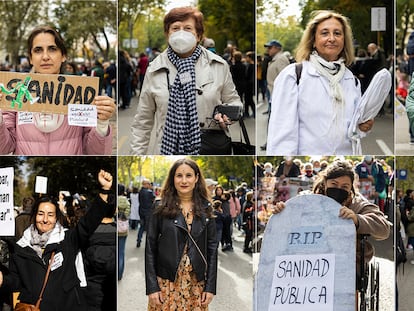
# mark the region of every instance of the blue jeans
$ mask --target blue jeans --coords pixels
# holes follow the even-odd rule
[[[118,280],[121,280],[123,275],[125,263],[125,248],[126,244],[127,236],[118,236]]]
[[[111,97],[112,99],[112,95],[113,87],[109,82],[106,86],[106,92],[107,96]]]
[[[217,245],[218,247],[222,239],[222,229],[216,229],[217,241]]]
[[[149,217],[150,216],[146,216],[140,215],[140,227],[138,231],[137,240],[137,244],[139,243],[140,245],[144,231],[148,230],[147,229],[147,217]]]

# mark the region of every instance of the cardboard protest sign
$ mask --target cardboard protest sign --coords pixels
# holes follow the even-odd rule
[[[287,201],[285,209],[281,213],[273,215],[267,224],[262,244],[258,269],[255,279],[254,290],[254,311],[355,311],[356,228],[352,221],[339,218],[340,204],[326,196],[311,194],[297,196]]]
[[[10,167],[8,168],[0,168],[0,236],[14,236],[15,232],[14,211],[13,180],[14,182],[14,169]]]
[[[79,104],[84,105],[91,104],[98,93],[99,83],[99,77],[87,77],[71,75],[56,75],[42,74],[26,73],[4,72],[0,71],[0,90],[3,95],[0,105],[0,109],[11,111],[19,111],[38,112],[64,114],[68,114],[68,104]]]

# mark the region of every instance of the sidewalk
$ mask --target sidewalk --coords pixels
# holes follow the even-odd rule
[[[410,145],[409,124],[405,108],[400,102],[396,100],[395,103],[395,151],[396,155],[414,155],[414,145]]]

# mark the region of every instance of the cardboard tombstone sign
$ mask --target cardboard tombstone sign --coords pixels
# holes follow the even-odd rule
[[[0,90],[3,96],[0,102],[0,109],[9,111],[28,112],[37,112],[61,114],[68,114],[68,105],[73,104],[86,105],[91,104],[98,93],[99,83],[99,78],[95,77],[87,77],[71,75],[62,75],[7,72],[0,71]]]
[[[255,277],[254,288],[254,311],[355,311],[356,228],[352,220],[345,220],[339,217],[340,204],[326,196],[314,194],[298,195],[287,201],[285,209],[280,213],[272,216],[267,224],[264,235],[261,250],[258,271]]]

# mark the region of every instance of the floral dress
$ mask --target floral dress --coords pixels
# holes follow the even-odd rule
[[[157,277],[164,301],[161,306],[153,306],[148,303],[148,311],[168,311],[172,310],[177,311],[207,311],[209,306],[201,306],[201,298],[204,287],[204,281],[197,281],[196,275],[191,264],[190,259],[187,252],[188,248],[186,244],[177,272],[176,280],[173,282],[169,280]],[[191,223],[187,225],[191,228]]]

